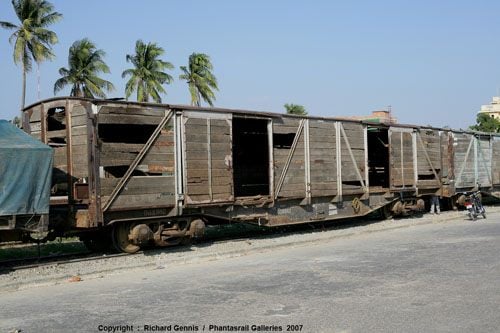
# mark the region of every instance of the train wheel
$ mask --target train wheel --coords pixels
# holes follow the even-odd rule
[[[135,253],[140,250],[140,246],[134,244],[130,241],[129,236],[133,224],[129,223],[117,223],[113,228],[112,234],[112,238],[113,244],[116,250],[120,252]]]
[[[380,218],[383,220],[389,219],[392,218],[393,213],[392,215],[391,205],[389,204],[387,204],[379,209],[380,214]]]

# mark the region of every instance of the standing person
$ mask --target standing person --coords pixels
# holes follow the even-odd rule
[[[440,214],[440,204],[439,197],[435,195],[434,194],[431,198],[431,206],[430,213],[433,214],[436,212],[436,214]]]

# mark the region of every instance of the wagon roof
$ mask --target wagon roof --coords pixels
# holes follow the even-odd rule
[[[97,105],[108,104],[134,105],[148,107],[157,107],[168,108],[176,110],[203,111],[213,112],[230,113],[241,116],[250,116],[274,118],[303,118],[317,120],[330,120],[364,124],[371,125],[375,127],[389,127],[410,128],[449,131],[460,133],[467,133],[479,135],[496,136],[500,136],[500,133],[493,133],[474,131],[473,130],[453,129],[446,127],[436,127],[429,125],[424,126],[420,125],[396,123],[398,124],[381,123],[376,121],[364,120],[359,120],[346,117],[325,117],[309,115],[305,116],[264,111],[211,107],[202,107],[178,104],[166,104],[130,101],[126,101],[120,98],[102,99],[97,99],[67,96],[55,97],[38,101],[24,108],[24,110],[30,109],[40,104],[50,102],[61,100],[83,100]]]

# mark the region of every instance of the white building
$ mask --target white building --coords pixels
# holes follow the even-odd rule
[[[493,97],[492,102],[488,105],[482,105],[480,110],[479,113],[485,113],[496,119],[500,120],[500,97]]]

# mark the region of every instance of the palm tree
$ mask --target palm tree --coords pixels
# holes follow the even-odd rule
[[[130,79],[126,82],[125,93],[127,99],[136,89],[138,102],[148,102],[150,96],[156,103],[161,103],[160,93],[166,94],[166,90],[161,86],[164,84],[169,84],[173,81],[173,77],[164,71],[168,69],[172,69],[175,67],[169,62],[164,61],[158,58],[165,53],[164,49],[160,47],[155,43],[150,42],[146,44],[141,40],[137,40],[135,47],[135,55],[126,55],[126,61],[131,63],[135,67],[122,72],[122,79],[130,75]]]
[[[208,55],[201,53],[194,53],[189,56],[189,60],[188,69],[185,65],[180,67],[183,73],[179,77],[179,79],[186,80],[188,85],[191,96],[191,105],[201,106],[201,98],[211,106],[213,106],[213,100],[215,100],[215,95],[213,90],[218,90],[217,82],[216,78],[212,72],[213,66]]]
[[[54,85],[54,95],[66,86],[72,84],[71,96],[87,97],[91,98],[98,97],[105,98],[107,94],[102,90],[111,91],[115,89],[112,83],[97,76],[101,73],[110,73],[109,68],[102,58],[106,55],[104,51],[96,48],[95,44],[88,39],[83,39],[74,42],[69,50],[68,63],[68,68],[63,67],[59,69],[59,73],[62,77],[57,80]]]
[[[47,29],[48,26],[60,20],[62,16],[59,12],[54,12],[54,6],[46,0],[12,0],[12,5],[17,16],[20,22],[19,25],[10,22],[0,21],[0,27],[16,31],[9,37],[9,42],[14,43],[14,50],[13,55],[15,64],[21,64],[23,77],[21,108],[22,110],[25,104],[26,88],[26,73],[31,71],[33,59],[38,65],[45,60],[50,60],[54,58],[52,47],[58,40],[56,33]]]

